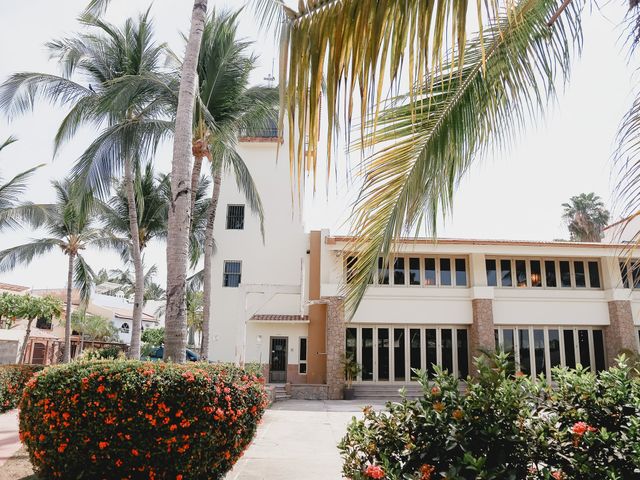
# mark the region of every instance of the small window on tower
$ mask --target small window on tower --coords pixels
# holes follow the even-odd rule
[[[225,261],[224,264],[223,287],[238,287],[241,282],[241,261]]]
[[[227,205],[227,211],[226,228],[230,230],[244,230],[244,205]]]

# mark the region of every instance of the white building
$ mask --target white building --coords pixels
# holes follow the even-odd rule
[[[261,237],[258,220],[248,210],[231,174],[224,177],[215,229],[217,249],[213,269],[213,313],[209,356],[212,360],[261,362],[271,383],[290,383],[294,396],[339,399],[344,377],[341,364],[345,353],[354,356],[363,368],[356,385],[387,385],[395,389],[412,381],[411,369],[438,364],[464,378],[471,371],[471,360],[480,350],[492,350],[499,346],[513,353],[518,368],[527,374],[549,374],[552,366],[583,364],[597,370],[607,367],[621,350],[638,351],[638,330],[640,326],[640,295],[632,287],[640,287],[640,270],[625,265],[625,243],[590,243],[455,239],[412,239],[399,242],[389,269],[381,266],[353,319],[345,323],[341,289],[346,280],[351,238],[331,236],[327,230],[305,233],[299,204],[293,210],[288,160],[284,147],[276,164],[277,138],[250,138],[241,143],[240,151],[256,182],[265,208],[265,242]]]

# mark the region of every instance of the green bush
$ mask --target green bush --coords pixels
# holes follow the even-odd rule
[[[43,369],[43,366],[35,365],[0,365],[0,413],[16,408],[22,395],[23,388],[35,373]]]
[[[125,354],[121,347],[117,345],[110,345],[99,348],[86,348],[78,358],[76,359],[85,361],[104,360],[124,358]]]
[[[393,480],[418,480],[525,479],[604,480],[640,478],[640,385],[622,358],[619,366],[596,375],[580,368],[574,370],[554,369],[555,386],[550,386],[544,379],[534,380],[522,375],[511,376],[507,355],[498,354],[489,362],[478,363],[479,377],[468,382],[466,391],[461,392],[458,383],[451,375],[438,371],[432,384],[420,373],[424,394],[420,399],[387,404],[387,411],[376,412],[367,407],[362,420],[353,420],[339,446],[344,462],[343,471],[346,477],[355,480],[375,478]]]
[[[220,479],[233,466],[253,437],[266,404],[265,388],[258,379],[238,369],[232,370],[202,363],[183,365],[159,362],[115,361],[79,362],[50,368],[27,384],[21,404],[20,433],[37,473],[46,478],[137,479]]]

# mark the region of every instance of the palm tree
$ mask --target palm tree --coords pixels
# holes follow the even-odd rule
[[[608,225],[610,216],[609,212],[606,208],[601,198],[592,192],[587,194],[583,193],[579,195],[571,197],[569,203],[562,203],[564,209],[563,218],[567,223],[571,240],[579,242],[600,242],[603,235],[603,229]]]
[[[189,235],[190,229],[190,206],[191,202],[190,183],[190,168],[191,140],[193,128],[193,117],[197,83],[196,75],[200,48],[207,12],[207,0],[194,0],[190,29],[181,73],[176,116],[171,177],[171,202],[169,212],[167,239],[167,302],[164,358],[181,363],[185,362],[186,332],[186,285]]]
[[[237,151],[238,137],[244,133],[264,130],[274,125],[277,119],[278,89],[262,86],[248,87],[249,78],[256,65],[257,58],[245,52],[251,44],[237,39],[237,13],[226,12],[217,15],[215,11],[208,18],[204,29],[198,62],[199,100],[196,106],[192,146],[194,161],[191,183],[192,187],[191,209],[194,210],[198,182],[204,157],[208,159],[213,180],[213,193],[206,215],[204,247],[202,354],[205,360],[208,354],[212,282],[211,276],[214,234],[213,230],[222,182],[222,171],[227,170],[233,172],[238,186],[245,195],[250,209],[258,216],[263,234],[264,214],[262,204],[254,182],[246,165]]]
[[[124,270],[120,269],[114,269],[109,272],[110,276],[108,281],[119,285],[111,291],[105,292],[109,294],[115,293],[121,290],[126,298],[130,298],[134,295],[135,289],[135,275],[128,269]],[[144,292],[143,301],[146,305],[147,300],[159,300],[163,297],[164,293],[160,286],[152,280],[157,274],[157,266],[153,265],[145,271],[144,280],[145,290]]]
[[[286,116],[290,134],[289,149],[294,174],[299,184],[306,173],[315,173],[317,166],[317,146],[320,130],[320,99],[326,99],[329,148],[340,118],[346,118],[347,132],[352,122],[355,94],[360,96],[360,136],[353,146],[368,154],[362,163],[363,185],[352,215],[352,232],[356,239],[349,247],[357,259],[354,266],[355,275],[345,287],[347,312],[352,315],[359,305],[379,256],[391,257],[394,239],[421,228],[434,235],[437,217],[449,211],[456,186],[476,156],[510,141],[530,115],[540,112],[554,92],[558,81],[566,80],[572,56],[581,47],[581,3],[568,0],[530,0],[478,3],[479,30],[471,36],[466,33],[467,2],[436,0],[426,8],[423,1],[381,2],[374,0],[339,0],[328,2],[300,2],[298,10],[286,9],[280,0],[254,0],[265,19],[281,21],[281,92],[280,129]],[[410,91],[404,95],[382,98],[383,92],[395,92],[403,73],[409,78]],[[453,48],[443,40],[449,33],[454,42]]]
[[[88,188],[103,196],[108,194],[114,177],[124,172],[123,182],[128,203],[130,238],[139,238],[137,212],[135,205],[134,173],[137,164],[153,156],[160,141],[172,133],[173,123],[170,116],[175,100],[175,77],[165,74],[161,67],[167,52],[166,45],[154,42],[153,25],[148,11],[135,20],[129,18],[120,29],[86,13],[81,20],[87,31],[71,37],[49,42],[48,47],[53,58],[57,59],[63,71],[61,76],[37,73],[18,73],[11,76],[0,88],[0,107],[11,116],[32,108],[36,100],[42,98],[71,108],[61,124],[55,139],[55,151],[76,133],[80,125],[92,125],[99,133],[97,137],[82,155],[73,169],[74,177],[82,179]],[[129,356],[139,359],[142,304],[144,285],[142,260],[138,242],[131,242],[131,258],[135,268],[136,280],[133,314],[133,331]]]
[[[41,168],[44,164],[43,163],[18,174],[6,182],[0,185],[0,229],[7,228],[16,228],[20,225],[19,220],[28,221],[33,220],[33,217],[42,213],[33,203],[27,202],[20,203],[20,198],[26,191],[28,187],[27,182],[32,176],[37,169]],[[5,141],[0,144],[0,151],[18,140],[14,137],[10,136]]]
[[[92,194],[81,184],[66,179],[62,181],[54,181],[53,185],[56,195],[55,203],[41,207],[45,213],[43,221],[34,222],[33,226],[43,228],[49,236],[33,240],[27,243],[0,251],[0,271],[10,271],[19,265],[28,266],[34,259],[59,248],[68,258],[66,302],[64,362],[70,362],[71,340],[71,297],[74,284],[79,289],[81,298],[86,304],[90,295],[94,273],[81,253],[89,247],[110,248],[113,244],[103,231],[95,226],[95,208]]]

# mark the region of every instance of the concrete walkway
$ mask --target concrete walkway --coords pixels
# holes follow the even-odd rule
[[[231,472],[226,476],[226,480],[289,480],[293,479],[316,480],[338,480],[342,478],[341,471],[342,463],[336,446],[346,432],[346,426],[353,416],[361,417],[364,403],[355,401],[306,401],[290,400],[276,403],[266,412],[253,443]],[[378,404],[374,408],[382,408],[383,404]]]
[[[21,447],[18,434],[18,410],[16,409],[0,415],[0,467]]]

